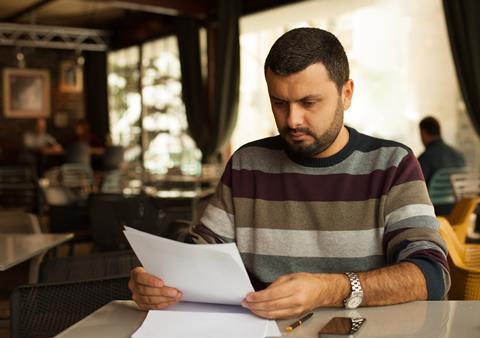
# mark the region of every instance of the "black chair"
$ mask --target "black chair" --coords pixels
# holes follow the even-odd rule
[[[109,302],[115,300],[131,300],[131,294],[128,288],[128,276],[118,276],[112,278],[59,283],[35,284],[17,287],[13,292],[10,298],[10,329],[12,338],[45,337],[52,337],[59,333]]]
[[[39,271],[39,282],[43,283],[62,282],[102,278],[121,275],[128,275],[133,268],[141,265],[138,259],[132,250],[119,251],[93,254],[81,256],[65,257],[51,259],[45,260],[41,263]]]
[[[110,146],[105,149],[105,152],[103,158],[102,169],[106,171],[115,170],[119,170],[124,162],[124,147],[120,146]]]
[[[72,163],[83,164],[90,167],[90,148],[88,144],[84,142],[74,142],[67,147],[66,154],[66,160],[65,158],[66,163]]]
[[[74,250],[74,246],[79,243],[91,242],[92,238],[88,208],[88,200],[82,200],[78,198],[76,194],[66,187],[58,185],[54,186],[41,187],[46,204],[46,208],[48,215],[49,232],[54,233],[74,233],[74,239],[66,243],[69,247],[69,254],[72,255]]]
[[[125,225],[134,228],[150,233],[161,236],[167,232],[168,228],[168,224],[165,220],[166,214],[154,204],[153,199],[144,194],[125,196],[121,194],[95,193],[90,195],[89,205],[90,207],[90,219],[94,248],[99,251],[109,251],[122,250],[130,248],[129,244],[124,235],[123,230]]]
[[[37,178],[34,168],[28,165],[2,165],[0,168],[0,207],[5,208],[23,209],[23,210],[36,213],[38,209],[39,202],[38,200],[39,196]]]

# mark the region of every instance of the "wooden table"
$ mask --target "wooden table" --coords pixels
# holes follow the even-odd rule
[[[293,320],[287,320],[277,321],[283,337],[318,338],[317,332],[331,317],[338,316],[365,317],[367,321],[364,326],[355,336],[359,338],[363,337],[432,338],[480,338],[480,322],[478,314],[480,313],[480,301],[424,301],[391,306],[360,308],[355,310],[337,309],[318,309],[312,318],[291,333],[287,333],[285,329]],[[67,338],[99,337],[108,338],[126,338],[131,336],[143,322],[147,312],[140,311],[132,301],[115,301],[108,304],[61,333],[56,337]]]

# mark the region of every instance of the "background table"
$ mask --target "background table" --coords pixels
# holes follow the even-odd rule
[[[73,234],[69,233],[65,234],[0,234],[0,271],[6,270],[14,266],[40,254],[73,238]]]
[[[410,337],[427,338],[476,338],[480,337],[480,322],[478,314],[480,313],[480,301],[423,301],[391,306],[364,308],[354,310],[336,309],[323,309],[317,310],[312,318],[303,325],[290,333],[285,332],[285,327],[293,321],[291,320],[278,321],[279,327],[284,337],[318,338],[317,331],[331,318],[337,316],[360,316],[365,317],[367,321],[355,337],[391,337],[406,338]],[[142,323],[147,313],[140,311],[132,301],[114,301],[103,307],[57,336],[63,338],[79,338],[96,336],[106,338],[125,338],[130,337]]]

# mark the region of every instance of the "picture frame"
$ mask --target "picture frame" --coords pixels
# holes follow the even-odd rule
[[[83,91],[83,72],[82,67],[78,65],[74,60],[70,60],[60,62],[60,75],[59,88],[61,92],[68,93],[79,93]]]
[[[34,118],[49,117],[50,113],[50,74],[48,70],[40,69],[5,68],[3,72],[3,86],[4,116],[7,118]]]

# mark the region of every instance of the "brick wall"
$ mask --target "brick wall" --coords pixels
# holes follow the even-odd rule
[[[21,49],[25,56],[26,68],[45,69],[49,71],[50,75],[50,93],[51,107],[50,116],[48,119],[48,131],[61,143],[65,146],[72,140],[74,122],[85,116],[85,102],[83,93],[64,93],[59,90],[59,84],[60,62],[66,60],[75,60],[75,55],[74,51],[54,50],[39,48]],[[2,149],[8,160],[14,160],[16,154],[18,150],[22,145],[22,135],[28,130],[33,128],[35,121],[33,118],[25,118],[19,119],[5,118],[4,111],[3,84],[3,70],[6,68],[17,68],[16,54],[18,50],[8,47],[0,47],[0,149]],[[62,114],[67,117],[68,122],[66,127],[60,127],[55,124],[54,118],[56,114]]]

